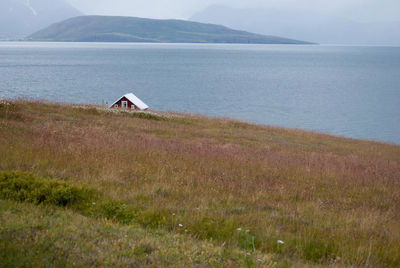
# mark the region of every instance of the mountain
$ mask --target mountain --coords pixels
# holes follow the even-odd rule
[[[400,22],[370,23],[361,23],[344,18],[331,15],[323,15],[315,13],[282,10],[262,9],[246,9],[232,8],[223,6],[213,5],[200,12],[193,15],[189,20],[205,23],[214,23],[223,25],[237,29],[249,31],[261,34],[269,34],[281,36],[291,36],[292,38],[325,44],[372,45],[400,45]]]
[[[48,26],[53,23],[72,17],[81,15],[83,14],[62,0],[0,0],[0,38],[19,38],[24,37],[43,28]]]
[[[180,20],[161,20],[130,17],[94,16],[82,16],[69,19],[52,25],[29,36],[27,40],[42,41],[64,41],[87,42],[154,42],[177,43],[245,43],[268,44],[307,44],[307,42],[273,36],[268,36],[241,31],[234,30],[220,25],[206,24]]]

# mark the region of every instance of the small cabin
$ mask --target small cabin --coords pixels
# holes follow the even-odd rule
[[[121,97],[110,106],[110,108],[117,108],[133,110],[146,110],[150,107],[147,105],[141,100],[132,93],[127,93],[129,94],[126,94]]]

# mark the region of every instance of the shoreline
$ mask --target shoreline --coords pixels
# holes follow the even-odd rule
[[[174,111],[162,111],[154,110],[150,109],[146,111],[133,111],[124,109],[120,109],[110,108],[104,105],[99,104],[77,103],[56,101],[52,101],[44,99],[27,99],[23,98],[11,99],[4,99],[0,98],[0,103],[1,101],[12,102],[16,101],[29,102],[34,102],[43,103],[81,108],[88,108],[86,109],[94,108],[99,109],[99,111],[118,113],[147,113],[156,115],[169,117],[173,116],[184,117],[200,118],[213,119],[218,120],[218,119],[231,121],[236,122],[240,124],[246,124],[251,125],[262,128],[269,129],[277,129],[296,132],[304,132],[304,135],[309,134],[323,136],[340,139],[343,139],[351,141],[367,142],[395,146],[400,146],[400,144],[394,142],[371,139],[364,139],[341,135],[336,135],[328,132],[324,132],[316,130],[311,130],[299,128],[292,128],[283,126],[275,125],[270,125],[261,123],[253,122],[225,116],[217,116],[209,115],[198,113],[182,112]]]

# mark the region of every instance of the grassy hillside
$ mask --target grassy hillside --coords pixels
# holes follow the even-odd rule
[[[167,113],[122,112],[93,106],[64,105],[40,102],[15,101],[0,103],[0,263],[10,266],[98,266],[202,266],[334,266],[399,267],[400,260],[400,146],[342,138],[309,132],[262,126],[224,119]]]
[[[27,40],[46,41],[64,41],[87,42],[153,42],[176,43],[244,43],[267,44],[306,44],[306,42],[273,36],[268,36],[250,33],[249,32],[233,30],[223,26],[179,20],[160,20],[131,17],[91,16],[82,16],[69,19],[52,25],[29,36]]]

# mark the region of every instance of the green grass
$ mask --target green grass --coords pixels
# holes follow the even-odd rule
[[[232,261],[238,264],[246,264],[250,259],[246,252],[234,249],[230,249],[228,254],[212,244],[200,242],[201,247],[199,250],[192,237],[186,237],[187,241],[178,241],[182,246],[189,247],[189,251],[184,253],[177,249],[177,244],[170,241],[158,248],[159,241],[169,237],[178,237],[177,232],[171,233],[162,232],[158,229],[164,222],[159,214],[143,213],[139,216],[138,211],[125,204],[116,202],[99,195],[87,188],[76,187],[59,180],[40,178],[28,173],[16,172],[0,172],[1,199],[23,202],[19,203],[4,201],[0,202],[1,224],[0,235],[1,239],[0,248],[2,252],[0,262],[5,266],[15,267],[24,266],[34,267],[43,266],[70,266],[81,265],[108,266],[134,264],[164,265],[193,264],[222,265],[226,261]],[[110,249],[103,245],[104,251],[111,252],[114,256],[106,257],[106,253],[93,252],[94,256],[86,256],[83,250],[79,259],[68,259],[74,247],[79,246],[91,248],[98,244],[97,234],[103,236],[107,232],[111,237],[125,235],[126,241],[118,242],[115,248]],[[146,233],[133,245],[129,242],[126,229],[134,233]],[[72,220],[74,225],[75,218],[79,218],[75,227],[66,234],[64,230]],[[270,260],[261,254],[257,260],[260,265]],[[114,243],[107,235],[102,237],[103,243]],[[129,225],[125,230],[115,230],[111,227],[122,229],[123,225]],[[87,233],[79,235],[78,229],[87,230]],[[68,210],[59,210],[55,207],[70,209]],[[186,257],[192,257],[191,261],[187,262]],[[179,254],[179,258],[175,260],[175,254]],[[29,203],[41,206],[32,207]],[[153,236],[155,241],[147,240]],[[186,242],[195,244],[186,246]],[[200,249],[208,252],[198,252]],[[257,256],[253,255],[251,262]],[[90,224],[100,225],[94,227]],[[33,219],[34,217],[42,220]]]
[[[89,200],[92,194],[91,191],[86,190],[81,187],[77,187],[71,186],[64,182],[56,180],[49,180],[38,178],[31,174],[19,172],[0,172],[0,198],[24,202],[30,202],[38,205],[41,204],[47,204],[65,207],[73,205]]]
[[[0,229],[8,231],[2,237],[2,245],[9,245],[3,260],[33,260],[30,256],[21,257],[18,248],[31,248],[54,265],[71,265],[71,260],[85,267],[102,254],[114,260],[105,264],[128,266],[132,258],[138,266],[179,265],[243,266],[274,265],[279,267],[292,266],[350,266],[395,267],[400,266],[400,146],[350,139],[309,132],[256,125],[224,119],[169,113],[150,113],[120,112],[93,106],[64,105],[40,102],[15,101],[1,103],[0,112],[0,194],[7,207],[1,211]],[[151,242],[140,238],[132,248],[105,247],[88,257],[72,255],[76,246],[63,246],[49,250],[50,244],[64,239],[62,229],[54,226],[52,233],[40,232],[42,240],[21,240],[8,236],[12,224],[28,238],[34,233],[34,221],[19,224],[17,218],[24,215],[25,211],[12,209],[17,206],[32,209],[37,213],[53,211],[59,215],[68,215],[70,222],[82,218],[91,228],[79,223],[74,232],[88,231],[83,237],[76,236],[79,241],[96,244],[98,234],[108,230],[104,222],[113,226],[110,235],[119,237],[122,229],[143,232],[152,237]],[[183,239],[171,252],[165,239],[172,237]],[[148,256],[152,256],[152,262],[148,264]],[[103,266],[94,262],[91,266]]]
[[[248,257],[244,251],[231,249],[228,254],[224,252],[224,248],[205,241],[200,241],[189,236],[167,232],[160,230],[149,230],[133,225],[120,225],[112,221],[89,218],[70,210],[61,210],[54,207],[44,206],[36,206],[31,204],[0,200],[0,262],[2,267],[63,267],[67,266],[90,267],[142,266],[143,265],[155,267],[164,266],[180,266],[203,265],[220,267],[227,263],[233,262],[239,265],[245,264]],[[253,257],[254,261],[260,264],[271,264],[274,262],[267,256]]]

